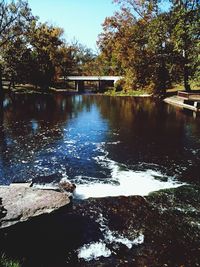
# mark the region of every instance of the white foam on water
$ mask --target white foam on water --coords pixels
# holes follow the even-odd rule
[[[103,216],[101,213],[96,221],[100,224],[100,231],[102,232],[103,236],[103,241],[102,239],[97,242],[92,242],[88,244],[83,245],[80,249],[77,250],[78,254],[78,258],[84,259],[86,261],[97,260],[101,257],[110,257],[112,253],[111,247],[112,243],[116,244],[122,244],[126,246],[127,248],[131,249],[134,244],[136,246],[144,243],[144,235],[141,233],[137,233],[135,238],[131,240],[121,235],[118,232],[114,231],[116,232],[111,231],[107,225],[107,221]],[[109,245],[110,249],[109,249],[107,245]]]
[[[107,179],[107,184],[104,178],[104,183],[100,182],[92,182],[85,184],[77,185],[77,187],[74,196],[79,199],[86,199],[91,197],[100,198],[104,197],[125,196],[130,196],[137,195],[146,196],[151,192],[169,188],[175,188],[180,186],[184,184],[175,180],[171,177],[168,177],[167,181],[161,181],[164,176],[161,172],[152,170],[151,169],[142,171],[134,171],[129,169],[121,170],[119,164],[108,157],[108,151],[104,150],[105,142],[96,144],[96,150],[98,150],[102,155],[93,158],[100,165],[105,168],[109,169],[111,173],[111,178]]]
[[[163,189],[180,187],[179,186],[183,184],[177,181],[176,181],[169,177],[167,181],[162,181],[162,174],[158,172],[152,170],[140,171],[136,171],[130,170],[122,171],[115,165],[112,174],[112,178],[107,184],[99,182],[97,183],[90,183],[78,185],[77,186],[74,196],[79,199],[86,199],[91,197],[98,198],[106,197],[113,196],[111,197],[118,196],[130,196],[137,195],[146,196],[151,192],[156,191]],[[161,180],[157,180],[160,176]]]
[[[95,260],[99,258],[100,257],[109,257],[111,255],[111,251],[106,247],[106,244],[100,241],[101,242],[93,242],[85,245],[81,247],[78,251],[78,258],[81,258],[85,260],[86,261],[90,261],[95,259]]]
[[[139,245],[143,243],[144,243],[144,236],[141,232],[137,237],[132,240],[129,239],[123,236],[118,234],[119,233],[112,232],[111,230],[107,230],[105,235],[106,239],[107,240],[111,243],[113,243],[113,242],[125,245],[127,248],[131,249],[133,245]]]
[[[134,238],[131,240],[124,236],[120,234],[116,231],[115,232],[110,230],[107,224],[107,220],[104,218],[102,214],[100,214],[98,219],[97,220],[97,221],[100,225],[100,229],[103,234],[104,238],[106,243],[112,244],[113,242],[125,245],[127,248],[131,249],[133,245],[138,245],[144,243],[144,237],[143,233],[139,232],[140,233],[135,233],[135,238]]]

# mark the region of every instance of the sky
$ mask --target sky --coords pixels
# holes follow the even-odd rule
[[[76,40],[82,44],[87,46],[95,51],[97,47],[96,46],[97,37],[102,31],[102,27],[101,25],[107,16],[112,16],[117,9],[119,9],[117,5],[112,3],[112,0],[28,0],[30,6],[32,10],[33,15],[39,16],[41,22],[48,22],[56,26],[63,28],[65,32],[64,36],[68,42]]]

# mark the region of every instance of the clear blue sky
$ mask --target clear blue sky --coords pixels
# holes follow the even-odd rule
[[[104,22],[105,17],[113,15],[118,8],[119,7],[112,3],[112,0],[28,0],[30,6],[34,15],[38,15],[41,22],[48,22],[56,26],[64,28],[65,32],[65,37],[68,42],[75,38],[81,43],[85,45],[90,48],[95,49],[98,34],[102,32],[102,28],[101,24]]]

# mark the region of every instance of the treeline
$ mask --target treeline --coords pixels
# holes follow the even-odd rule
[[[0,82],[0,88],[2,93],[2,77],[11,82],[10,83],[9,87],[14,86],[15,83],[30,83],[45,90],[55,83],[61,77],[65,78],[69,75],[76,75],[87,74],[90,67],[90,63],[94,60],[95,56],[91,50],[83,46],[76,41],[72,43],[67,43],[63,37],[64,29],[45,23],[41,23],[38,17],[33,15],[27,1],[22,0],[16,1],[0,1],[0,65],[1,69]]]
[[[99,36],[97,43],[99,48],[99,55],[94,55],[93,51],[76,42],[68,43],[63,37],[63,29],[46,23],[41,23],[38,17],[34,16],[26,0],[0,0],[0,98],[3,93],[2,77],[11,82],[9,88],[16,83],[29,83],[41,88],[46,89],[58,82],[61,76],[65,80],[68,75],[120,75],[124,77],[116,86],[118,90],[130,91],[143,89],[158,94],[164,94],[167,88],[171,87],[173,83],[183,83],[186,91],[191,89],[190,82],[195,81],[198,85],[200,81],[200,0],[112,0],[120,5],[120,10],[111,17],[107,17],[103,24],[103,31]]]
[[[199,0],[113,0],[122,7],[114,16],[106,18],[103,24],[103,31],[99,37],[98,44],[101,52],[96,62],[101,62],[101,74],[123,75],[124,79],[119,82],[118,89],[123,88],[127,91],[132,90],[144,89],[160,94],[165,93],[166,89],[172,86],[173,83],[183,83],[185,90],[190,91],[191,87],[190,84],[191,80],[200,83],[200,11]]]

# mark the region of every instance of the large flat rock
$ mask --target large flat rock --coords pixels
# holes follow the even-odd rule
[[[12,184],[9,186],[0,186],[1,212],[3,209],[3,214],[1,214],[0,219],[0,228],[4,228],[15,224],[21,222],[26,221],[33,217],[41,215],[50,213],[66,205],[70,202],[69,196],[70,194],[66,192],[59,192],[51,190],[44,190],[35,188],[30,186],[30,184]]]

